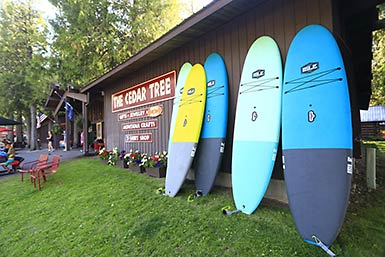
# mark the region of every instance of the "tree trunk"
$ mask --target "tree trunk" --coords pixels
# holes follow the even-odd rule
[[[30,111],[28,112],[26,112],[26,116],[25,119],[26,123],[26,127],[27,143],[30,148],[31,142],[31,118]]]
[[[30,118],[31,123],[30,132],[31,130],[30,137],[31,135],[30,142],[30,150],[36,150],[37,142],[37,135],[36,122],[37,124],[36,115],[36,106],[32,105],[31,107],[30,105],[30,114],[31,120]]]
[[[23,139],[23,126],[21,125],[17,125],[16,128],[16,134],[17,142],[20,143],[20,147],[22,145]],[[22,122],[22,113],[20,112],[18,112],[17,117],[17,121]]]
[[[13,131],[14,127],[12,124],[11,129],[11,130],[12,131],[8,132],[7,138],[11,140],[12,143],[14,143],[14,136]],[[11,113],[9,115],[11,120],[14,120],[14,116],[13,112],[9,112]]]

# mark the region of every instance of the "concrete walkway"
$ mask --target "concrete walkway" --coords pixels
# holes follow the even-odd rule
[[[20,156],[24,158],[24,160],[21,164],[31,161],[39,159],[40,154],[48,153],[48,149],[31,151],[28,149],[16,149],[16,156]],[[72,149],[69,151],[65,151],[62,149],[55,150],[49,157],[49,161],[53,160],[52,159],[52,156],[56,154],[60,155],[60,157],[61,161],[74,159],[85,155],[80,150],[80,148],[77,149]],[[1,179],[19,174],[17,173],[12,173],[14,174],[4,175],[0,175],[0,179]],[[0,170],[2,170],[2,167],[0,167]]]
[[[22,162],[26,162],[30,161],[39,159],[40,154],[48,153],[47,149],[31,151],[28,149],[17,149],[15,154],[22,157],[26,159]],[[68,160],[76,158],[83,156],[83,152],[81,152],[79,147],[79,149],[73,149],[69,151],[65,151],[62,149],[57,150],[53,151],[49,157],[49,161],[51,160],[53,155],[56,154],[60,155],[62,161],[63,160]]]

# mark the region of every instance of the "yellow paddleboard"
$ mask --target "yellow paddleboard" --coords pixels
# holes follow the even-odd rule
[[[184,87],[182,96],[179,107],[178,114],[176,121],[176,125],[174,133],[172,142],[198,142],[202,125],[204,110],[205,110],[206,94],[206,77],[204,67],[200,64],[195,64],[188,75]]]
[[[174,132],[172,139],[171,147],[168,158],[168,164],[166,176],[165,190],[166,195],[175,196],[181,187],[190,168],[194,157],[199,139],[202,126],[206,100],[206,77],[204,67],[200,64],[195,64],[191,69],[186,79],[178,111]]]

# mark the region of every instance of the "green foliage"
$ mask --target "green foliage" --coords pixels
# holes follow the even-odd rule
[[[372,81],[372,93],[370,105],[385,105],[385,29],[374,31],[373,36],[373,51],[372,72],[373,76]],[[385,4],[379,5],[379,18],[384,20],[385,16]]]
[[[366,147],[372,147],[377,149],[377,153],[379,156],[379,158],[385,159],[385,141],[381,140],[376,140],[378,141],[364,141],[365,148]]]
[[[303,242],[297,233],[289,209],[263,203],[252,215],[238,214],[228,217],[221,215],[221,207],[233,203],[231,190],[215,187],[211,193],[190,203],[186,201],[188,195],[195,190],[193,184],[188,182],[184,184],[178,196],[173,198],[156,195],[154,190],[164,185],[164,179],[153,179],[148,176],[112,166],[102,165],[97,158],[82,158],[62,162],[57,173],[48,177],[40,192],[32,186],[28,180],[21,182],[18,176],[0,180],[0,204],[2,208],[0,219],[0,256],[177,256],[326,256],[321,249]],[[365,205],[358,208],[349,208],[346,221],[338,238],[331,248],[338,256],[366,256],[381,257],[385,250],[384,239],[385,222],[385,191],[381,189],[369,194]]]
[[[52,128],[52,133],[55,135],[61,135],[63,133],[63,129],[59,124],[55,123]]]
[[[106,0],[86,0],[82,1],[72,0],[50,0],[50,2],[58,8],[58,15],[51,22],[55,32],[53,47],[53,54],[52,60],[54,72],[58,74],[60,84],[67,85],[82,86],[121,63],[177,24],[181,19],[176,15],[179,8],[178,1],[174,0],[151,1],[145,0],[137,0],[133,1],[121,0],[112,1]]]
[[[117,162],[119,159],[119,152],[117,147],[114,147],[112,151],[109,152],[108,165],[115,166]]]
[[[31,1],[23,1],[6,1],[2,4],[0,12],[0,87],[1,93],[0,97],[2,105],[6,112],[18,111],[28,113],[30,105],[42,102],[46,96],[43,94],[46,89],[45,85],[47,74],[47,63],[45,55],[47,54],[47,42],[45,37],[47,32],[45,23],[40,13],[33,9]]]

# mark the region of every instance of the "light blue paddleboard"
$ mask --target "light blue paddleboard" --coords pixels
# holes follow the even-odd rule
[[[171,119],[170,126],[169,140],[168,147],[168,152],[170,152],[172,140],[172,137],[174,133],[176,118],[178,113],[180,101],[182,96],[184,86],[187,76],[190,71],[192,67],[191,63],[187,62],[186,61],[181,67],[178,75],[176,88],[175,89],[175,96],[173,102],[173,106]]]
[[[253,43],[248,52],[243,67],[238,95],[235,122],[233,142],[232,165],[232,179],[233,195],[235,203],[237,209],[247,214],[251,214],[257,207],[264,196],[270,180],[276,157],[280,132],[281,112],[282,68],[281,58],[279,49],[275,41],[270,37],[266,36],[262,36]]]
[[[326,245],[331,245],[337,236],[343,222],[347,208],[350,190],[353,165],[352,152],[352,126],[350,102],[348,84],[344,64],[340,50],[332,34],[324,27],[320,25],[309,25],[299,31],[291,43],[286,60],[283,90],[282,140],[284,172],[290,208],[298,231],[302,238],[307,242],[315,244],[322,242]]]
[[[228,80],[226,66],[221,56],[217,53],[212,53],[207,58],[204,64],[206,75],[207,86],[205,111],[201,134],[197,151],[194,161],[195,179],[196,190],[205,195],[209,193],[214,184],[216,176],[221,166],[225,147],[225,143],[227,128],[228,106]]]

